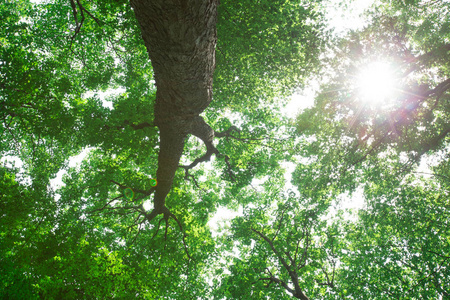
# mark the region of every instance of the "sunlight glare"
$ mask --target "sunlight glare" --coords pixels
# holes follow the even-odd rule
[[[380,103],[384,101],[393,96],[395,89],[395,80],[393,72],[389,64],[384,62],[376,62],[369,64],[366,68],[362,70],[358,77],[357,87],[361,96],[363,100],[370,102]]]

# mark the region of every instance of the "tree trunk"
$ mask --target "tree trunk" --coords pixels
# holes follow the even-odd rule
[[[215,62],[216,30],[218,0],[132,0],[131,4],[141,28],[142,35],[152,63],[157,90],[155,106],[155,125],[160,129],[160,148],[157,175],[158,185],[155,192],[153,215],[166,212],[165,199],[171,188],[183,149],[185,139],[189,133],[212,130],[205,122],[198,122],[199,115],[208,106],[212,99],[212,85]]]

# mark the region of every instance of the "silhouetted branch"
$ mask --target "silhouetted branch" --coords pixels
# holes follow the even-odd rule
[[[152,123],[144,122],[137,124],[132,123],[128,120],[125,120],[124,123],[125,125],[129,125],[130,126],[134,129],[137,130],[149,127],[154,127],[156,126]]]
[[[252,228],[251,230],[256,233],[264,240],[267,242],[274,253],[278,258],[283,266],[288,272],[289,270],[290,272],[291,268],[283,257],[277,250],[274,246],[272,240],[270,239],[265,235],[261,232],[257,230]]]
[[[260,280],[263,281],[269,281],[268,285],[265,287],[268,287],[271,282],[272,284],[272,282],[280,285],[286,290],[293,295],[295,294],[295,290],[289,287],[286,282],[285,282],[281,280],[276,277],[272,276],[268,277],[264,277],[258,279]]]
[[[103,207],[97,209],[91,210],[93,211],[88,212],[89,214],[93,213],[97,211],[100,211],[106,209],[107,206],[113,202],[123,197],[122,195],[120,196],[119,196],[107,202]]]
[[[272,239],[272,241],[274,240],[280,231],[281,227],[285,212],[287,211],[289,207],[286,205],[284,210],[282,212],[281,217],[279,221],[278,227],[276,232]]]
[[[151,238],[150,240],[153,240],[159,231],[161,223],[164,219],[165,218],[161,218],[159,222],[158,223],[156,230],[154,234]]]
[[[225,137],[234,137],[232,136],[231,136],[231,132],[236,131],[236,132],[240,132],[240,130],[235,126],[231,126],[231,127],[226,130],[227,131],[220,132],[214,131],[215,138],[216,137],[220,138]]]
[[[218,150],[214,147],[213,147],[203,155],[200,157],[194,160],[191,164],[187,166],[181,165],[178,167],[184,168],[186,171],[193,168],[200,163],[203,162],[209,161],[212,155],[215,154],[219,154]]]
[[[181,223],[178,219],[173,213],[169,212],[169,217],[170,217],[175,220],[179,227],[181,232],[183,233],[182,241],[183,241],[184,248],[185,252],[189,259],[191,259],[191,257],[188,251],[188,250],[185,238],[186,238],[187,234],[184,231]]]
[[[425,65],[433,60],[433,58],[439,57],[438,53],[441,52],[449,52],[450,50],[450,44],[444,44],[439,47],[421,55],[416,57],[412,56],[409,60],[413,64],[402,76],[406,76],[411,73],[420,69],[420,67]]]
[[[140,228],[138,225],[138,231],[133,239],[129,245],[130,245],[130,246],[134,244],[137,239],[138,235],[139,237],[140,232]],[[133,226],[135,225],[134,223]]]
[[[127,186],[120,183],[114,180],[110,180],[110,181],[118,186],[122,189],[125,189],[130,188],[133,192],[142,194],[144,196],[140,197],[136,197],[135,200],[138,200],[150,195],[156,190],[156,186],[151,188],[147,190],[138,189]]]

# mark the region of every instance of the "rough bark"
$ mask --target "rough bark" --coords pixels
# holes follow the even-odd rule
[[[155,117],[154,124],[160,129],[160,148],[157,175],[158,185],[155,190],[154,203],[154,210],[146,217],[149,221],[159,214],[171,214],[165,205],[165,199],[171,188],[184,146],[184,142],[188,134],[194,134],[204,141],[208,148],[214,147],[212,143],[214,132],[210,127],[199,115],[208,106],[212,99],[212,85],[215,62],[216,30],[218,0],[132,0],[131,4],[141,28],[142,35],[152,63],[157,89],[155,107]]]

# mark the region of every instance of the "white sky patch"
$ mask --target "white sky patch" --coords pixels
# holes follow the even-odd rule
[[[153,199],[148,200],[144,201],[143,206],[144,210],[149,211],[150,211],[154,208],[154,204]]]
[[[311,83],[308,87],[301,91],[297,91],[292,95],[290,100],[286,106],[281,109],[281,113],[286,116],[290,118],[295,118],[301,111],[314,105],[314,100],[318,90],[319,90],[319,83],[316,81]]]
[[[263,185],[265,182],[269,177],[268,175],[261,178],[253,178],[251,182],[251,186],[259,193],[265,192],[264,191],[264,187]]]
[[[229,228],[231,225],[230,220],[238,216],[242,216],[243,214],[243,209],[241,206],[238,211],[232,210],[225,207],[219,207],[213,217],[209,219],[208,224],[209,227],[211,228],[212,236],[215,237],[220,233],[219,229],[222,228]]]
[[[369,8],[369,7],[378,2],[377,0],[354,0],[345,6],[340,3],[345,2],[349,1],[337,0],[329,0],[325,5],[326,17],[329,23],[330,28],[333,28],[335,33],[338,35],[343,35],[350,30],[355,30],[360,29],[367,24],[366,18],[362,16],[363,12]]]
[[[233,125],[239,128],[241,128],[244,122],[244,119],[241,113],[237,112],[234,112],[226,108],[224,113],[223,115],[228,118]]]
[[[344,220],[357,221],[358,217],[357,211],[366,207],[365,202],[364,192],[362,187],[359,187],[350,195],[346,193],[338,196],[332,203],[326,215],[322,216],[323,220],[327,220],[330,224],[335,220],[340,210],[343,214],[341,216]]]
[[[292,177],[292,173],[294,172],[297,165],[297,163],[290,162],[286,161],[285,161],[281,163],[281,165],[285,170],[284,176],[286,189],[289,189],[296,190],[292,184],[291,185]]]
[[[70,158],[69,157],[68,167],[72,168],[75,167],[79,166],[82,161],[93,148],[89,147],[84,149],[79,154]],[[50,186],[52,189],[54,191],[65,185],[62,181],[63,174],[67,174],[67,170],[66,169],[62,169],[57,173],[55,178],[50,180]]]
[[[18,171],[15,178],[18,183],[25,185],[29,185],[32,183],[32,179],[23,168],[24,163],[23,162],[20,158],[16,156],[7,155],[0,158],[0,164],[1,164],[6,168],[13,169],[17,169]]]
[[[352,197],[347,196],[343,196],[341,200],[340,207],[342,209],[356,209],[356,210],[364,208],[365,202],[364,196],[362,188],[358,188],[351,196]]]
[[[112,108],[113,110],[113,102],[106,99],[116,96],[125,92],[125,88],[120,87],[122,88],[113,89],[109,89],[103,92],[104,91],[90,91],[86,92],[83,96],[83,98],[88,98],[97,95],[102,102],[102,106],[107,108],[111,110]]]
[[[435,167],[445,159],[445,155],[450,151],[450,146],[447,146],[446,148],[431,155],[426,154],[421,157],[420,163],[415,172],[417,176],[422,177],[426,179],[436,176],[431,168]]]
[[[2,164],[6,167],[11,168],[22,168],[23,164],[22,160],[18,157],[17,156],[13,156],[7,155],[8,156],[1,157],[0,162]]]
[[[69,159],[69,163],[68,166],[71,167],[77,167],[90,151],[94,149],[93,147],[89,147],[84,149],[78,155],[74,156]]]

